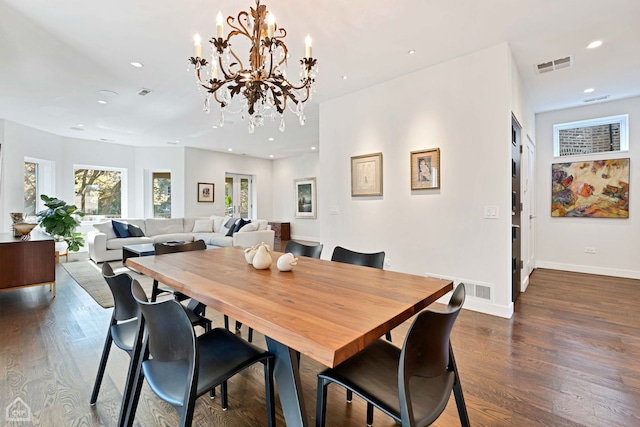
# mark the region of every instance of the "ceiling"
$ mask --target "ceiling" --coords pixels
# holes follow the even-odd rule
[[[263,0],[289,34],[285,40],[291,53],[289,76],[298,76],[298,59],[304,55],[304,39],[308,32],[313,38],[313,54],[318,60],[317,92],[306,110],[308,123],[300,127],[294,114],[288,114],[285,133],[278,132],[278,123],[268,123],[251,135],[241,117],[227,115],[225,127],[213,129],[220,119],[216,109],[205,115],[193,72],[188,70],[187,58],[193,55],[193,35],[199,31],[205,41],[215,32],[215,16],[219,9],[226,17],[255,6],[254,0],[177,1],[173,0],[63,0],[0,0],[0,118],[63,136],[139,146],[188,146],[265,158],[283,158],[319,148],[318,103],[504,42],[509,44],[535,113],[587,104],[584,99],[607,97],[606,101],[640,95],[640,0],[405,0],[401,2],[351,0]],[[575,61],[572,67],[537,75],[534,65],[571,55]],[[598,49],[585,48],[594,39],[605,43]],[[143,98],[136,93],[144,87],[153,91]],[[132,60],[145,64],[142,69],[131,67]],[[100,94],[103,89],[119,95]],[[105,106],[97,103],[100,98],[108,102]],[[582,92],[593,87],[593,93]]]

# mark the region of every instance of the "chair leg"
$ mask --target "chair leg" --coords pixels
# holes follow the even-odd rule
[[[329,382],[318,376],[317,393],[316,421],[316,427],[325,427],[326,407],[327,393],[327,389]]]
[[[370,402],[367,402],[367,414],[366,412],[367,426],[370,427],[371,427],[373,423],[373,419],[374,407]]]
[[[225,381],[220,385],[221,389],[221,406],[224,412],[228,409],[228,404],[227,385],[227,381]]]
[[[229,317],[226,315],[224,315],[224,325],[225,329],[229,330]]]
[[[455,374],[453,389],[455,399],[461,424],[461,426],[466,427],[470,426],[466,405],[464,398],[460,380],[452,348],[450,343],[450,364]]]
[[[153,283],[151,295],[151,302],[155,302],[158,294],[158,288],[159,284],[157,280],[154,280]]]
[[[113,339],[111,333],[111,327],[116,321],[112,318],[111,323],[108,329],[107,335],[104,346],[93,390],[90,400],[90,405],[94,406],[97,400],[97,398],[106,367],[106,365],[110,351]]]
[[[242,325],[242,323],[238,321],[236,321],[235,326],[235,331],[239,331],[241,329]]]
[[[274,383],[273,376],[274,370],[275,360],[271,358],[267,358],[264,362],[265,388],[266,398],[267,419],[268,427],[275,427],[276,423],[275,405],[274,390]]]
[[[391,332],[389,332],[391,331],[387,332],[385,336],[387,341],[392,342]]]
[[[248,342],[251,343],[253,339],[253,329],[251,328],[249,328],[248,333]]]
[[[346,392],[346,400],[348,404],[352,403],[352,398],[353,394],[352,391],[347,389]]]

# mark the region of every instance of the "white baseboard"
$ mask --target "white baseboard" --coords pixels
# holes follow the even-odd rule
[[[297,240],[313,242],[319,243],[319,241],[318,237],[301,236],[297,235],[291,235],[291,240]]]
[[[466,298],[463,307],[465,309],[508,319],[511,318],[514,312],[514,304],[510,303],[507,307],[489,303],[473,298]],[[436,301],[437,303],[448,304],[452,292],[451,291]]]
[[[592,274],[616,277],[636,279],[640,279],[640,271],[609,268],[585,265],[578,265],[536,260],[536,268],[545,268],[549,269]]]

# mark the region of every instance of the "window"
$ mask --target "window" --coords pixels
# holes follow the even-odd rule
[[[249,218],[254,217],[255,212],[254,207],[252,202],[254,197],[253,188],[253,177],[249,175],[243,175],[227,173],[225,179],[225,215],[230,216],[238,216],[244,218]]]
[[[556,157],[597,153],[627,151],[628,147],[628,115],[614,116],[587,120],[554,125],[554,156]]]
[[[170,172],[152,172],[153,194],[153,206],[154,218],[171,218],[171,176]]]
[[[50,161],[28,157],[24,157],[24,164],[23,206],[25,217],[29,217],[28,221],[35,221],[35,217],[37,213],[45,208],[44,203],[40,198],[40,194],[55,195],[55,182],[54,163]]]
[[[38,189],[37,183],[38,181],[38,164],[34,162],[24,161],[24,214],[26,217],[35,216],[37,211]]]
[[[83,212],[89,216],[110,217],[116,218],[123,216],[123,201],[122,186],[125,170],[102,168],[104,169],[78,167],[74,170],[75,181],[75,205]],[[85,215],[85,220],[98,219],[96,218],[87,218]]]

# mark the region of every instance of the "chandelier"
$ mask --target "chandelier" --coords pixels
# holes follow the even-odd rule
[[[211,97],[220,105],[220,117],[219,126],[224,126],[224,113],[240,113],[243,120],[248,115],[248,130],[252,134],[256,127],[263,126],[265,119],[280,119],[279,130],[285,131],[284,111],[288,109],[297,115],[300,125],[304,125],[305,121],[304,107],[314,91],[315,76],[317,72],[316,59],[311,57],[312,48],[311,37],[307,36],[305,42],[305,57],[300,60],[300,83],[296,85],[287,79],[285,67],[289,56],[288,49],[283,40],[287,33],[285,29],[277,26],[275,18],[260,1],[256,0],[256,8],[250,8],[250,12],[241,11],[236,18],[230,16],[225,20],[231,30],[225,39],[222,14],[218,11],[216,24],[217,36],[210,39],[210,64],[202,55],[201,39],[198,33],[194,38],[195,46],[195,57],[189,58],[189,62],[195,66],[196,81],[204,97],[204,112],[210,112]],[[244,45],[249,49],[248,68],[234,50]],[[235,96],[240,99],[238,109],[238,102],[231,103]],[[238,110],[234,112],[232,105]]]

